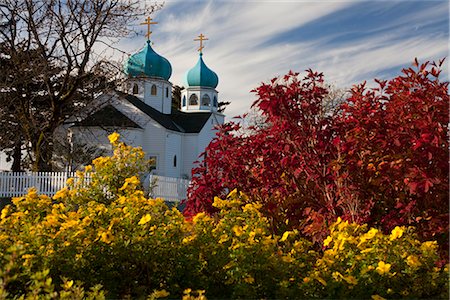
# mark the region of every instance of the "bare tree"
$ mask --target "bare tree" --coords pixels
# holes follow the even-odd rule
[[[55,130],[66,119],[97,93],[106,88],[111,87],[111,75],[104,70],[112,70],[99,58],[95,56],[95,49],[99,43],[108,44],[113,40],[123,37],[130,33],[130,25],[144,15],[152,14],[160,5],[144,3],[138,0],[3,0],[0,4],[0,60],[2,64],[2,73],[0,77],[0,118],[6,122],[0,122],[0,149],[27,149],[31,163],[30,169],[37,171],[52,170],[53,140]],[[7,135],[13,132],[11,140]]]

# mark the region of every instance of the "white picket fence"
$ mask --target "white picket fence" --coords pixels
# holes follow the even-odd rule
[[[24,195],[31,187],[35,187],[40,194],[45,194],[52,197],[57,191],[66,186],[67,179],[75,176],[75,173],[71,172],[0,172],[0,197],[15,197]]]
[[[167,177],[154,175],[150,175],[148,179],[150,186],[150,197],[155,198],[164,198],[165,201],[172,202],[178,202],[187,198],[187,190],[190,184],[190,181],[186,179]]]
[[[75,176],[75,172],[0,172],[0,197],[13,197],[24,196],[31,187],[35,187],[39,194],[44,194],[52,197],[57,191],[65,187],[67,179]],[[152,175],[146,177],[144,186],[152,188],[149,191],[150,196],[155,198],[158,197],[163,198],[169,202],[178,202],[186,198],[188,187],[191,181],[184,179]]]

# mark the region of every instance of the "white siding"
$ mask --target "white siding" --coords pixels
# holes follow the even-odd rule
[[[198,149],[198,134],[185,134],[183,137],[183,159],[182,176],[186,176],[191,179],[191,171],[194,166],[195,166],[193,162],[198,160],[198,156],[200,153]]]
[[[111,146],[108,139],[108,135],[111,133],[102,128],[98,127],[73,127],[70,129],[72,132],[72,143],[85,144],[89,146],[94,146],[102,150],[106,150],[109,154],[111,151]],[[143,129],[122,129],[117,131],[121,136],[121,141],[122,141],[129,145],[139,145],[142,143],[142,139]]]
[[[167,81],[163,80],[151,79],[147,79],[144,85],[144,90],[145,88],[144,95],[145,103],[151,106],[157,110],[165,114],[171,114],[172,90],[172,85]],[[154,84],[156,88],[156,95],[151,95],[151,89]],[[168,89],[168,97],[166,97],[166,89]]]
[[[142,146],[143,150],[144,150],[148,157],[157,156],[157,164],[156,169],[153,174],[165,176],[165,166],[166,160],[164,156],[166,142],[165,144],[167,130],[155,121],[152,120],[147,123],[143,133],[142,140],[141,144],[133,144],[136,146]]]
[[[211,141],[215,135],[215,130],[213,130],[215,124],[214,115],[211,115],[210,117],[201,131],[200,131],[198,139],[198,144],[199,154],[202,153]]]
[[[173,132],[166,132],[166,152],[165,172],[164,176],[180,178],[181,174],[182,157],[181,152],[182,140],[181,135]],[[174,158],[176,155],[176,166],[174,166]]]

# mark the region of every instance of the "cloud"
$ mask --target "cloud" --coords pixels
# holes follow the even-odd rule
[[[218,88],[220,99],[232,102],[226,112],[228,117],[242,114],[248,110],[255,97],[249,91],[272,77],[285,74],[289,70],[301,71],[310,67],[325,74],[330,81],[341,87],[348,87],[352,84],[375,77],[389,78],[399,74],[401,67],[409,67],[415,56],[422,60],[436,60],[448,55],[448,14],[447,1],[282,1],[169,1],[154,17],[159,23],[153,31],[154,49],[170,61],[173,68],[172,83],[183,84],[184,73],[196,63],[198,57],[196,49],[198,45],[192,40],[201,32],[209,38],[204,49],[204,59],[207,65],[219,75],[219,84]],[[121,43],[125,51],[133,52],[143,46],[145,37],[139,36]],[[446,67],[446,77],[448,80],[448,67]]]

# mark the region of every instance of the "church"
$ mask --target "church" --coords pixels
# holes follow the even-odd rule
[[[190,178],[192,169],[200,158],[206,147],[215,136],[215,127],[224,123],[224,115],[218,111],[218,78],[217,74],[206,65],[203,58],[203,41],[207,40],[202,33],[195,41],[200,41],[198,61],[191,69],[187,70],[184,80],[185,89],[181,91],[181,109],[175,109],[172,105],[172,90],[173,86],[170,80],[172,69],[170,62],[152,48],[150,25],[157,23],[148,18],[144,24],[148,25],[147,41],[143,48],[129,57],[124,66],[124,71],[127,77],[122,91],[114,91],[105,93],[96,98],[90,105],[85,115],[71,120],[64,126],[71,143],[87,144],[102,149],[110,149],[107,137],[113,130],[121,134],[121,140],[130,145],[142,147],[148,158],[154,161],[152,173],[156,175],[180,178]]]

